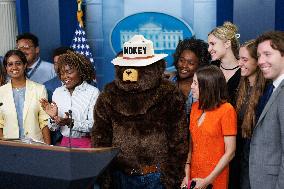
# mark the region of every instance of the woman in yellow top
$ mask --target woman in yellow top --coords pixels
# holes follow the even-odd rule
[[[0,87],[0,102],[3,106],[0,106],[0,137],[7,138],[17,138],[24,139],[26,138],[50,144],[50,134],[49,130],[47,126],[49,117],[44,111],[41,107],[39,100],[42,98],[47,98],[47,93],[45,87],[26,78],[26,74],[27,60],[24,53],[18,50],[11,50],[6,53],[3,62],[3,64],[6,71],[11,80],[6,84]]]

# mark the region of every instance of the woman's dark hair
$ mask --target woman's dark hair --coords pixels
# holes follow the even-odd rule
[[[6,72],[7,74],[6,70],[7,64],[9,62],[7,62],[9,58],[10,57],[14,55],[18,56],[24,65],[27,65],[28,63],[27,59],[25,55],[22,51],[18,50],[9,50],[5,55],[3,61],[3,65],[5,69],[3,69],[4,74],[5,78],[6,78]],[[4,83],[6,80],[6,79],[4,79]],[[25,71],[25,75],[26,77],[26,73]]]
[[[199,60],[199,67],[202,67],[210,64],[211,58],[211,56],[209,52],[208,51],[208,44],[202,40],[198,39],[196,39],[192,37],[193,38],[187,38],[183,40],[180,40],[177,47],[175,52],[173,55],[174,61],[174,65],[177,70],[177,64],[179,59],[181,55],[184,50],[189,50],[193,52]]]
[[[2,63],[0,61],[0,86],[4,85],[6,82],[6,75],[7,75]]]
[[[5,55],[3,60],[3,64],[6,69],[8,59],[13,55],[14,55],[18,56],[24,65],[28,64],[28,62],[25,55],[22,51],[18,50],[9,50]]]
[[[82,81],[87,81],[85,82],[91,83],[93,80],[95,76],[94,67],[90,61],[89,60],[89,59],[82,55],[76,52],[73,52],[68,50],[67,53],[60,55],[58,61],[59,62],[58,67],[59,72],[58,73],[60,79],[61,77],[60,72],[62,68],[66,65],[71,66],[69,67],[74,68],[79,72],[80,78],[81,76]]]
[[[205,67],[199,68],[196,72],[199,88],[199,109],[204,110],[211,110],[216,108],[227,101],[228,97],[226,80],[221,70],[216,66],[211,65]]]

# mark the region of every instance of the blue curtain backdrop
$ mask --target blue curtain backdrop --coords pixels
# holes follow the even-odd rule
[[[41,50],[41,57],[46,60],[51,61],[52,50],[60,46],[70,46],[76,26],[76,18],[77,4],[76,0],[24,0],[16,0],[16,8],[19,33],[28,32],[34,33],[39,37]],[[284,0],[275,0],[259,5],[257,0],[245,1],[247,0],[216,0],[216,25],[222,25],[224,21],[232,21],[239,26],[241,35],[241,41],[252,38],[267,30],[284,30],[284,19],[283,15],[284,9]],[[88,0],[83,4],[87,4],[85,12],[85,23],[88,22],[87,31],[90,45],[92,48],[95,59],[95,65],[97,69],[97,74],[100,79],[98,84],[100,89],[108,82],[112,80],[114,75],[113,66],[106,57],[105,49],[110,49],[110,44],[109,39],[110,35],[110,31],[106,29],[115,24],[115,18],[124,16],[122,11],[114,11],[117,10],[123,10],[125,6],[124,4],[125,0],[118,1],[116,0]],[[257,14],[270,15],[268,19],[260,19],[259,16],[252,16],[248,18],[246,15],[248,4],[253,6],[249,6],[249,11],[253,14]],[[187,6],[188,13],[186,21],[191,23],[190,15],[196,15],[189,6],[190,2]],[[113,19],[104,20],[102,19],[111,14]],[[258,27],[246,27],[252,24]],[[113,9],[102,9],[107,6]],[[204,16],[208,16],[208,12],[206,12]]]

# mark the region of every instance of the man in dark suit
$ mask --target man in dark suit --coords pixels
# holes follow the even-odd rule
[[[273,86],[271,86],[271,93],[265,93],[267,102],[263,109],[257,122],[252,136],[250,148],[249,167],[250,183],[252,189],[284,189],[284,32],[276,31],[265,33],[258,37],[256,41],[258,58],[258,64],[264,75],[264,77],[273,81]]]

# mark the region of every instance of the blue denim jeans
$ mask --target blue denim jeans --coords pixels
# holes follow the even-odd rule
[[[113,175],[113,183],[115,188],[118,189],[165,189],[165,188],[161,182],[160,177],[161,177],[161,173],[151,173],[146,175],[140,176],[129,176],[119,171],[115,171]]]

